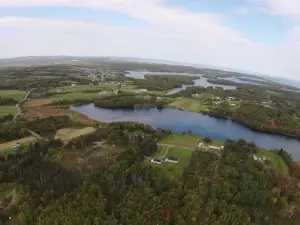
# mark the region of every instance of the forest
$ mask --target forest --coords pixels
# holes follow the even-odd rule
[[[37,118],[33,120],[23,120],[16,122],[18,123],[13,122],[9,122],[3,123],[0,124],[0,143],[18,139],[25,137],[29,135],[29,133],[28,129],[33,131],[40,135],[45,137],[50,136],[48,137],[54,136],[57,130],[63,128],[69,127],[71,125],[76,125],[76,122],[70,120],[68,116],[54,116],[56,117],[50,116],[52,117],[42,118]],[[80,124],[77,125],[80,126]]]
[[[184,225],[203,224],[207,225],[228,224],[238,224],[295,225],[299,224],[300,208],[300,187],[299,178],[284,176],[272,169],[266,168],[261,164],[253,160],[252,155],[258,150],[254,143],[248,143],[243,140],[235,141],[228,140],[225,144],[224,150],[220,156],[208,152],[194,151],[181,177],[171,178],[146,162],[146,157],[154,153],[157,149],[157,141],[170,133],[169,131],[155,130],[149,126],[137,123],[127,122],[110,123],[91,136],[86,138],[86,144],[95,139],[108,139],[110,143],[125,146],[127,150],[108,162],[101,164],[87,176],[83,177],[75,170],[66,169],[53,155],[59,145],[51,141],[38,142],[29,146],[27,152],[20,152],[1,159],[0,167],[2,172],[1,182],[16,182],[20,198],[19,204],[11,210],[17,224],[28,225],[41,224],[46,225],[59,224],[70,225],[95,224],[124,225],[157,224]],[[4,223],[8,216],[8,212],[0,212],[0,217]]]
[[[130,95],[126,94],[127,95],[109,96],[100,99],[94,100],[94,104],[99,107],[112,109],[121,108],[126,108],[130,109],[138,107],[148,108],[152,108],[154,107],[159,108],[163,108],[165,104],[166,103],[162,100],[158,100],[156,96],[152,96],[148,98],[141,96]]]
[[[182,85],[190,85],[194,84],[194,80],[201,78],[197,76],[173,75],[165,75],[161,74],[163,75],[145,75],[145,79],[133,79],[133,84],[137,86],[138,88],[150,90],[161,91],[166,91],[171,89],[176,88],[182,87]]]

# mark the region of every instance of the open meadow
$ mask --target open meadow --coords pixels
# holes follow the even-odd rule
[[[15,114],[17,110],[16,106],[0,106],[0,117],[10,114]]]
[[[214,106],[209,104],[208,104],[203,101],[194,99],[182,98],[178,98],[173,102],[168,105],[169,107],[183,110],[187,111],[196,112],[208,112]]]
[[[56,132],[55,139],[60,139],[67,142],[71,140],[80,136],[87,135],[94,132],[96,129],[93,127],[85,127],[87,128],[79,129],[69,128],[65,128],[61,129]]]
[[[272,168],[276,169],[285,174],[287,174],[289,173],[289,169],[288,167],[281,156],[277,153],[276,152],[268,151],[263,149],[259,149],[258,153],[256,154],[259,156],[265,156],[270,158],[270,162],[269,166]]]
[[[3,98],[12,98],[16,100],[20,100],[21,99],[25,96],[26,92],[25,91],[13,90],[0,90],[0,96]]]

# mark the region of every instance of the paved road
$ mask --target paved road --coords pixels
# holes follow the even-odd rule
[[[25,102],[27,99],[29,95],[34,89],[30,89],[32,90],[29,90],[26,94],[23,99],[22,99],[16,104],[17,110],[18,111],[14,116],[13,120],[14,122],[17,118],[22,112],[21,108],[20,107],[20,103]]]
[[[173,145],[165,144],[161,144],[159,143],[156,145],[161,146],[172,147],[184,149],[192,151],[195,151],[196,150],[196,146],[195,148],[184,146]]]

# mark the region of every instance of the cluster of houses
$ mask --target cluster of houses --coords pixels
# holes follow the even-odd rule
[[[152,158],[150,162],[154,164],[170,163],[178,163],[179,161],[179,159],[171,156],[169,157],[158,157],[153,159]]]
[[[258,161],[264,163],[269,164],[269,163],[271,159],[269,157],[265,156],[261,156],[253,155],[253,159],[256,161]]]

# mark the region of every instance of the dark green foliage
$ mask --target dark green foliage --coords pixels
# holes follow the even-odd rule
[[[201,78],[197,76],[173,75],[145,75],[145,79],[133,79],[134,85],[135,85],[139,88],[151,90],[162,91],[166,91],[171,89],[176,88],[182,87],[182,85],[193,85],[194,83],[193,79],[194,80]]]
[[[4,105],[11,106],[15,105],[19,102],[17,100],[10,98],[2,98],[0,95],[0,105]]]
[[[15,179],[18,184],[21,199],[18,206],[20,224],[37,225],[64,224],[68,225],[95,224],[120,225],[161,224],[182,224],[187,225],[206,224],[261,224],[296,225],[300,211],[299,206],[300,200],[296,185],[298,181],[294,178],[289,180],[272,170],[267,170],[259,163],[253,160],[252,156],[256,153],[257,147],[253,144],[240,140],[236,142],[230,140],[225,143],[224,152],[219,156],[208,152],[194,151],[182,177],[177,178],[172,180],[159,169],[152,167],[145,162],[145,156],[152,154],[156,149],[156,140],[167,131],[155,130],[145,124],[123,122],[109,124],[92,135],[100,136],[112,143],[117,143],[127,146],[128,150],[117,157],[115,162],[102,165],[100,170],[95,171],[83,180],[81,176],[65,170],[60,164],[52,162],[49,156],[52,146],[51,141],[30,146],[27,152],[10,156],[2,159],[0,166],[2,173],[1,181],[10,182]]]
[[[12,121],[14,116],[11,114],[10,114],[0,117],[0,123],[2,123]]]
[[[158,101],[156,97],[154,96],[150,98],[146,98],[142,96],[128,95],[119,95],[117,96],[110,96],[97,100],[94,101],[96,106],[104,108],[108,108],[112,109],[119,108],[127,108],[131,109],[137,107],[150,108],[155,107],[160,108],[164,107],[165,103],[164,101]]]

